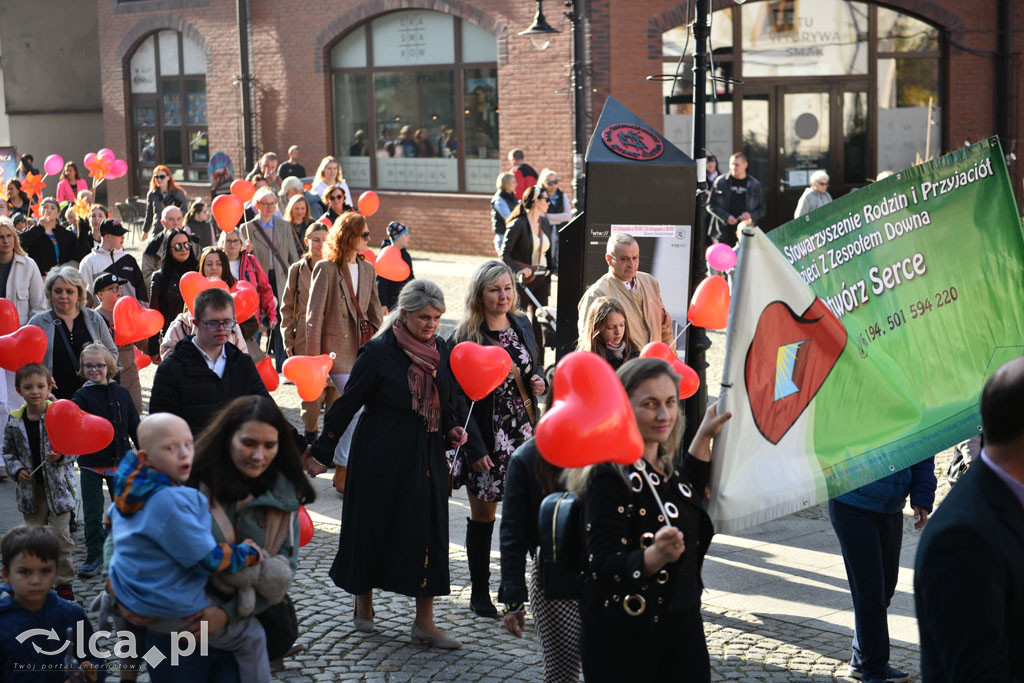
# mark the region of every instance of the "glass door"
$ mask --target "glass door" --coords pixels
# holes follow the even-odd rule
[[[836,175],[832,139],[831,92],[827,89],[815,91],[790,91],[786,89],[776,101],[779,106],[778,119],[778,161],[776,225],[780,225],[792,217],[800,197],[810,185],[810,177],[815,171],[822,170],[832,176]]]

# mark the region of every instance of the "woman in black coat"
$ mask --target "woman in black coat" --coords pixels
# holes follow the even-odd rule
[[[185,194],[176,184],[169,168],[164,165],[159,165],[154,168],[147,197],[147,207],[144,222],[144,228],[143,241],[149,240],[151,230],[162,231],[162,226],[160,219],[164,208],[173,205],[178,207],[185,214],[187,201]]]
[[[631,465],[601,464],[570,471],[568,485],[581,499],[586,559],[581,607],[583,626],[581,644],[584,678],[590,681],[652,680],[710,681],[710,665],[701,616],[701,566],[713,533],[712,523],[705,510],[705,492],[710,476],[711,441],[731,415],[717,416],[715,404],[709,408],[686,455],[680,460],[676,451],[685,426],[678,400],[679,378],[664,360],[642,357],[624,364],[617,373],[629,396],[644,445],[643,456]]]
[[[357,426],[350,451],[339,550],[329,574],[337,586],[356,596],[354,620],[356,631],[373,632],[372,589],[379,588],[416,598],[416,617],[411,630],[411,642],[456,650],[462,643],[441,633],[433,622],[433,597],[451,593],[448,563],[448,468],[445,451],[450,444],[461,444],[465,438],[454,400],[458,389],[449,367],[449,347],[436,335],[445,306],[442,290],[432,281],[415,280],[404,288],[397,305],[374,338],[362,346],[342,395],[325,414],[323,432],[308,452],[317,462],[304,457],[308,472],[319,473],[331,462],[336,445],[360,407],[366,408]]]
[[[545,215],[550,200],[547,189],[536,184],[525,191],[520,203],[509,216],[501,255],[502,259],[522,280],[521,287],[528,289],[541,306],[546,306],[550,295],[551,275],[557,270],[552,254],[552,236],[551,227]],[[537,319],[537,307],[524,291],[520,293],[532,320],[534,336],[541,350],[545,345],[543,330]],[[534,271],[547,271],[541,275]]]
[[[195,252],[195,245],[188,233],[181,229],[169,231],[162,239],[160,269],[153,273],[150,301],[150,308],[160,311],[164,317],[164,325],[161,333],[166,332],[171,323],[184,310],[184,302],[179,285],[180,279],[185,273],[198,270],[198,262]],[[161,335],[155,335],[150,339],[149,351],[154,364],[160,364],[159,344]]]
[[[470,607],[473,612],[486,617],[497,617],[497,612],[489,594],[489,556],[494,522],[498,505],[503,499],[507,463],[516,448],[533,436],[536,397],[544,393],[546,383],[542,376],[537,347],[528,319],[517,312],[517,297],[511,269],[500,261],[492,260],[479,265],[471,279],[464,316],[453,335],[453,343],[468,341],[483,345],[499,346],[508,352],[513,362],[513,372],[490,394],[475,403],[469,425],[468,441],[454,465],[454,487],[466,485],[470,506],[470,518],[467,523],[466,546],[472,584]]]

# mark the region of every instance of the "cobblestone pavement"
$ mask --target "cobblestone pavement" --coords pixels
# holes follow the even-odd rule
[[[818,506],[736,535],[717,535],[706,561],[704,618],[714,680],[763,681],[832,680],[845,674],[852,632],[852,614],[842,561],[824,506]],[[411,645],[408,635],[415,604],[411,598],[375,592],[376,630],[372,635],[356,632],[352,625],[353,599],[335,586],[327,575],[337,548],[342,499],[331,489],[330,472],[314,481],[320,497],[310,508],[317,532],[301,553],[299,570],[290,593],[297,603],[303,651],[274,666],[276,681],[323,681],[346,680],[385,681],[434,680],[485,681],[538,681],[543,677],[540,650],[529,619],[525,639],[519,640],[505,632],[500,621],[480,618],[468,611],[469,579],[464,544],[465,519],[469,509],[463,491],[450,500],[450,541],[451,595],[435,601],[437,625],[463,642],[463,648],[452,653]],[[890,614],[893,665],[912,672],[919,671],[916,628],[912,608],[912,570],[916,536],[907,517],[900,586]],[[437,280],[449,297],[444,326],[450,330],[461,313],[466,281],[480,258],[414,253],[416,275]],[[20,521],[10,483],[0,484],[0,532]],[[709,353],[709,390],[714,396],[721,373],[724,333],[709,333],[714,343]],[[293,386],[284,383],[274,395],[292,424],[299,424],[298,399]],[[102,588],[100,577],[75,581],[75,593],[84,605]],[[497,531],[492,550],[492,592],[496,592],[498,570]],[[84,561],[84,535],[78,530],[76,565]],[[142,371],[144,387],[151,383],[152,368]],[[948,462],[948,452],[939,459],[938,469]],[[946,491],[940,479],[940,498]]]

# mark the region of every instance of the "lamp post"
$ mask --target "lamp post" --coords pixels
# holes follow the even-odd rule
[[[710,27],[708,20],[710,5],[709,0],[696,0],[696,16],[693,26],[695,45],[693,67],[693,108],[692,157],[697,165],[697,189],[696,206],[693,227],[690,272],[690,292],[694,292],[699,284],[707,275],[707,267],[705,259],[707,211],[708,198],[706,192],[708,186],[706,174],[706,83],[709,57],[707,49]],[[687,335],[686,350],[686,361],[699,377],[699,389],[685,403],[686,428],[684,434],[684,444],[690,445],[706,409],[707,399],[705,354],[711,343],[704,328],[692,327]]]
[[[566,0],[565,5],[568,9],[565,15],[572,25],[572,58],[570,82],[573,93],[573,118],[574,126],[573,149],[573,187],[574,207],[577,213],[585,208],[585,187],[583,153],[586,146],[585,116],[586,100],[585,86],[583,76],[583,60],[585,53],[585,33],[580,27],[585,11],[585,0]],[[559,31],[549,25],[544,16],[542,5],[543,0],[537,0],[537,8],[532,25],[518,35],[528,35],[535,47],[540,50],[546,49],[550,43],[551,36]]]

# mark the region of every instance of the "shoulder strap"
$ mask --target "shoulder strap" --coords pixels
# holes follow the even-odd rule
[[[60,320],[55,312],[51,309],[51,314],[56,332],[60,337],[72,362],[76,372],[79,372],[79,360],[76,356],[71,345],[61,320]]]
[[[527,391],[520,372],[514,360],[512,366],[512,373],[522,400],[526,409],[531,426],[536,425],[536,419],[533,401],[531,394]],[[485,345],[498,345],[485,333],[483,336]]]
[[[254,230],[250,231],[257,233],[270,249],[279,266],[283,268],[283,272],[287,272],[288,266],[280,255],[276,248],[267,236],[258,220],[254,219]],[[291,233],[291,229],[289,224],[289,233]]]
[[[364,317],[356,295],[353,289],[347,262],[339,267],[349,292],[350,297],[354,304],[360,325],[365,321]]]

